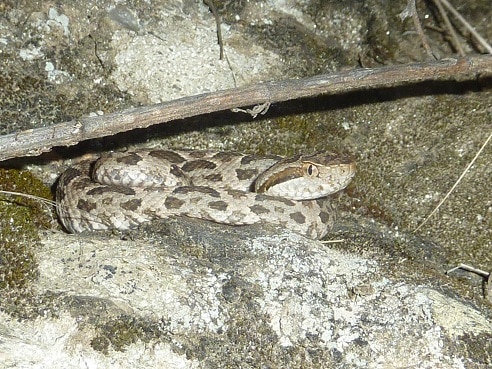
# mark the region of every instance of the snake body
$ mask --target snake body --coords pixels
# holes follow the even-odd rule
[[[329,200],[323,198],[346,187],[355,173],[355,163],[346,157],[329,153],[322,153],[284,158],[277,156],[257,156],[230,152],[154,150],[104,154],[96,162],[83,162],[66,170],[60,177],[56,191],[57,211],[62,224],[71,233],[112,229],[125,230],[132,229],[144,222],[171,216],[185,216],[233,225],[253,224],[263,222],[277,224],[315,239],[323,238],[333,225],[335,212]]]

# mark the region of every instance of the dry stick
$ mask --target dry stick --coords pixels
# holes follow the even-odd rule
[[[492,75],[492,56],[481,55],[457,60],[451,59],[426,63],[420,63],[371,69],[361,69],[311,77],[303,79],[276,81],[238,88],[187,97],[159,104],[129,109],[97,117],[85,117],[71,121],[7,135],[0,136],[0,161],[21,156],[33,156],[48,151],[55,146],[69,146],[84,140],[114,135],[118,133],[193,116],[240,107],[284,101],[324,94],[335,94],[371,88],[389,87],[425,81],[469,80]]]
[[[447,271],[446,272],[446,276],[453,272],[459,269],[474,273],[484,278],[484,282],[483,289],[484,298],[491,302],[492,302],[492,273],[467,265],[462,263],[455,267]]]
[[[420,38],[423,46],[426,51],[427,55],[432,59],[437,59],[431,49],[428,43],[427,38],[424,33],[417,13],[415,4],[415,0],[408,0],[407,5],[404,11],[400,13],[400,18],[403,20],[408,17],[412,17],[416,31]]]
[[[210,9],[215,19],[217,32],[217,37],[220,50],[219,60],[223,60],[224,56],[224,48],[222,35],[221,28],[221,20],[216,7],[212,0],[203,0],[203,1]]]
[[[461,181],[479,156],[483,150],[492,138],[492,133],[491,133],[481,147],[474,157],[467,166],[452,187],[440,202],[418,227],[413,231],[416,232],[422,227],[438,210],[451,194]]]
[[[477,40],[487,51],[490,54],[492,54],[492,46],[477,32],[476,31],[461,15],[447,0],[440,0],[443,5],[446,6],[449,11],[460,21]]]
[[[460,269],[474,273],[480,276],[488,279],[491,273],[482,270],[462,263],[455,267],[451,269],[447,270],[445,274],[448,275],[453,272],[459,269]]]
[[[458,52],[460,56],[464,57],[465,53],[456,33],[442,5],[440,0],[433,0],[436,5],[440,13],[443,18],[444,22],[450,33],[453,42],[452,43]]]

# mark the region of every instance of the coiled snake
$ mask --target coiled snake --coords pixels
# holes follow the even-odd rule
[[[84,162],[65,171],[60,178],[56,191],[57,211],[62,224],[71,233],[111,229],[128,230],[153,219],[170,217],[174,215],[205,219],[224,224],[241,225],[265,222],[277,224],[315,239],[322,238],[333,226],[334,210],[329,200],[323,198],[346,187],[355,173],[355,163],[347,157],[329,153],[322,153],[284,158],[277,156],[257,156],[228,152],[155,150],[105,154],[95,162]]]

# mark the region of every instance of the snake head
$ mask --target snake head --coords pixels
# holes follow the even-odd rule
[[[306,200],[324,197],[337,192],[341,190],[347,186],[355,174],[356,166],[354,161],[348,156],[337,154],[322,152],[311,155],[299,155],[292,157],[282,159],[260,175],[255,181],[255,192],[287,198],[293,200]]]

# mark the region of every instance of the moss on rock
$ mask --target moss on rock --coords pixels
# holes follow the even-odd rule
[[[0,201],[0,239],[0,290],[22,288],[37,276],[37,264],[33,253],[33,249],[39,241],[38,230],[49,226],[53,217],[53,209],[49,209],[39,200],[16,195],[2,194]],[[44,184],[33,176],[30,172],[11,169],[0,169],[0,190],[27,194],[49,199],[51,198],[51,192]]]

